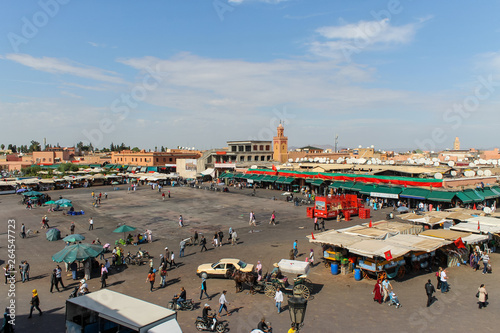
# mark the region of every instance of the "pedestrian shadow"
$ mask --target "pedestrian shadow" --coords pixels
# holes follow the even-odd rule
[[[212,299],[216,298],[220,293],[221,292],[217,292],[213,294],[209,297]]]
[[[182,280],[179,278],[175,278],[167,280],[166,281],[165,288],[171,285],[173,285],[178,283]]]
[[[239,313],[239,310],[243,309],[245,307],[240,307],[242,306],[235,308],[230,310],[228,313],[231,314],[235,313]]]
[[[182,259],[184,257],[186,257],[196,254],[194,253],[191,253],[183,255]]]
[[[116,281],[112,283],[108,283],[107,286],[107,287],[112,286],[123,284],[125,281],[126,280],[119,280],[121,281]]]

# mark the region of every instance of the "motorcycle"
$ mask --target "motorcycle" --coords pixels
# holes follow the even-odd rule
[[[176,299],[177,295],[175,295],[173,299],[167,304],[167,308],[173,310],[188,310],[190,311],[194,309],[194,302],[191,300],[193,299],[185,299],[187,300],[181,302],[181,305],[178,304]]]
[[[146,251],[140,249],[142,248],[139,248],[139,250],[136,255],[136,257],[138,257],[142,259],[149,259],[153,257]]]
[[[214,319],[210,319],[206,320],[202,317],[197,317],[196,321],[195,322],[196,329],[199,331],[205,331],[221,333],[225,332],[227,329],[227,325],[225,321],[218,321],[214,313],[213,318],[215,318],[215,325],[213,325],[213,320]],[[215,328],[213,329],[212,330],[212,325]]]
[[[74,287],[74,289],[69,296],[68,299],[70,299],[85,295],[86,294],[90,293],[91,292],[80,293],[79,291],[79,287]]]

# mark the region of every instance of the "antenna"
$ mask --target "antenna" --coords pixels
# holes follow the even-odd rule
[[[334,146],[335,148],[334,147],[335,151],[333,152],[337,153],[338,151],[338,136],[336,133],[335,138],[335,142]]]

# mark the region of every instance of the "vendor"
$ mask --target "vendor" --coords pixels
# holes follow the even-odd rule
[[[274,267],[272,271],[271,272],[271,276],[274,278],[280,279],[282,278],[282,274],[277,263],[274,263],[273,265]]]

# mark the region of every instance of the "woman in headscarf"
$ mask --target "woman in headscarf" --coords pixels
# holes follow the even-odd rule
[[[479,309],[483,309],[482,308],[487,306],[486,302],[488,298],[488,294],[485,288],[485,284],[481,284],[479,290],[478,288],[478,293]]]
[[[315,266],[314,265],[314,253],[313,249],[310,249],[309,260],[310,264],[311,262],[311,267]]]
[[[377,280],[374,289],[372,293],[374,294],[374,301],[379,302],[377,303],[382,304],[383,299],[382,296],[382,285],[380,284],[378,278]]]
[[[258,280],[256,281],[261,281],[262,279],[262,265],[260,261],[259,260],[256,266],[256,271],[258,275]]]
[[[35,288],[32,292],[32,298],[30,303],[31,305],[29,318],[33,317],[32,316],[33,309],[36,308],[39,312],[40,317],[43,314],[39,307],[40,302],[37,291]]]

